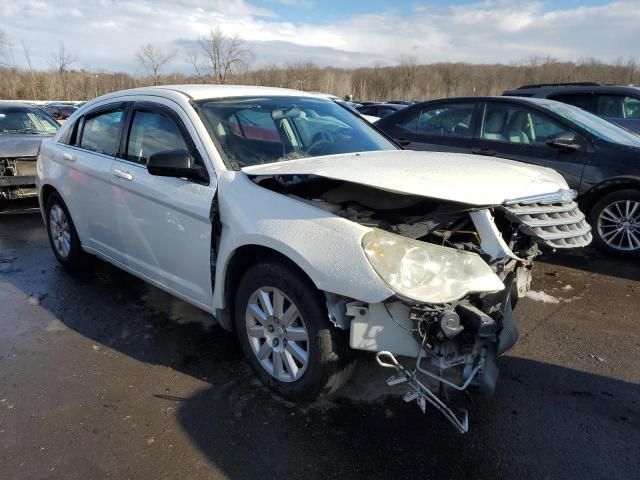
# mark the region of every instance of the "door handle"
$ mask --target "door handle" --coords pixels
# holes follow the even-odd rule
[[[64,160],[71,162],[75,161],[75,158],[70,153],[64,152],[62,156]]]
[[[113,172],[114,176],[121,179],[129,181],[133,181],[133,176],[130,172],[124,171],[118,169],[114,169]]]
[[[410,145],[411,141],[404,138],[398,138],[396,141],[399,145],[404,146]]]
[[[472,153],[481,155],[490,156],[494,156],[498,153],[496,151],[486,148],[474,148],[473,150],[472,148]]]

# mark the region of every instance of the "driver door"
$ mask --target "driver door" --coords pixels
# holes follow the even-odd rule
[[[479,136],[474,139],[473,153],[480,155],[495,156],[551,168],[563,175],[570,188],[578,190],[579,188],[585,164],[585,152],[587,148],[587,141],[562,123],[539,111],[521,104],[496,102],[486,102],[484,109]],[[581,147],[579,150],[562,149],[550,145],[546,142],[556,136],[566,133],[574,133]]]
[[[125,265],[135,273],[182,298],[210,311],[212,303],[212,292],[210,263],[212,226],[209,215],[216,188],[216,177],[209,171],[209,185],[180,178],[155,176],[148,172],[146,165],[149,155],[162,151],[182,149],[188,151],[197,159],[204,148],[196,143],[197,135],[192,135],[189,118],[182,112],[155,102],[136,102],[128,112],[120,152],[114,161],[111,171],[111,179],[116,217],[116,227],[122,240],[123,250],[122,255]]]

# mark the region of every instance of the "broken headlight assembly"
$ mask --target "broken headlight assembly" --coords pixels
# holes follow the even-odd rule
[[[483,293],[496,292],[504,289],[504,284],[480,256],[475,253],[437,245],[407,238],[378,229],[372,229],[362,237],[362,246],[369,262],[380,277],[400,296],[420,302],[432,304],[440,304],[455,301],[470,293]]]

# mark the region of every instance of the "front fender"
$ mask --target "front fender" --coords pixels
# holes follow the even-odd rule
[[[288,258],[305,272],[318,289],[369,303],[380,302],[394,294],[372,268],[367,259],[361,246],[361,238],[369,229],[351,221],[336,216],[306,203],[269,190],[255,184],[243,172],[226,172],[219,178],[219,213],[222,229],[216,262],[214,297],[214,309],[226,308],[224,290],[225,280],[230,259],[238,248],[249,245],[263,246],[276,251]]]
[[[640,190],[640,176],[632,175],[623,175],[609,178],[592,186],[583,194],[579,200],[581,206],[585,212],[589,211],[597,201],[605,195],[613,191],[629,188],[634,188]]]

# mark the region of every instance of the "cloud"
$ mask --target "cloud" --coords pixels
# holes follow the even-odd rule
[[[15,46],[24,41],[30,44],[34,65],[47,68],[52,51],[60,40],[79,57],[76,66],[96,69],[136,71],[134,52],[142,43],[155,42],[170,50],[202,35],[212,26],[219,25],[226,34],[239,34],[255,52],[256,65],[308,61],[324,65],[351,67],[396,63],[400,55],[413,55],[421,62],[458,61],[481,63],[514,62],[533,56],[551,56],[566,60],[594,57],[609,61],[635,55],[640,14],[636,1],[622,1],[570,9],[558,7],[557,3],[536,1],[525,3],[513,0],[486,0],[464,5],[420,4],[404,12],[399,9],[372,11],[366,14],[349,15],[347,6],[342,19],[332,22],[292,22],[269,9],[269,4],[279,3],[321,9],[323,3],[303,0],[234,0],[15,0],[0,3],[1,26]],[[188,71],[188,66],[179,54],[172,68]],[[17,47],[14,54],[20,62]]]

